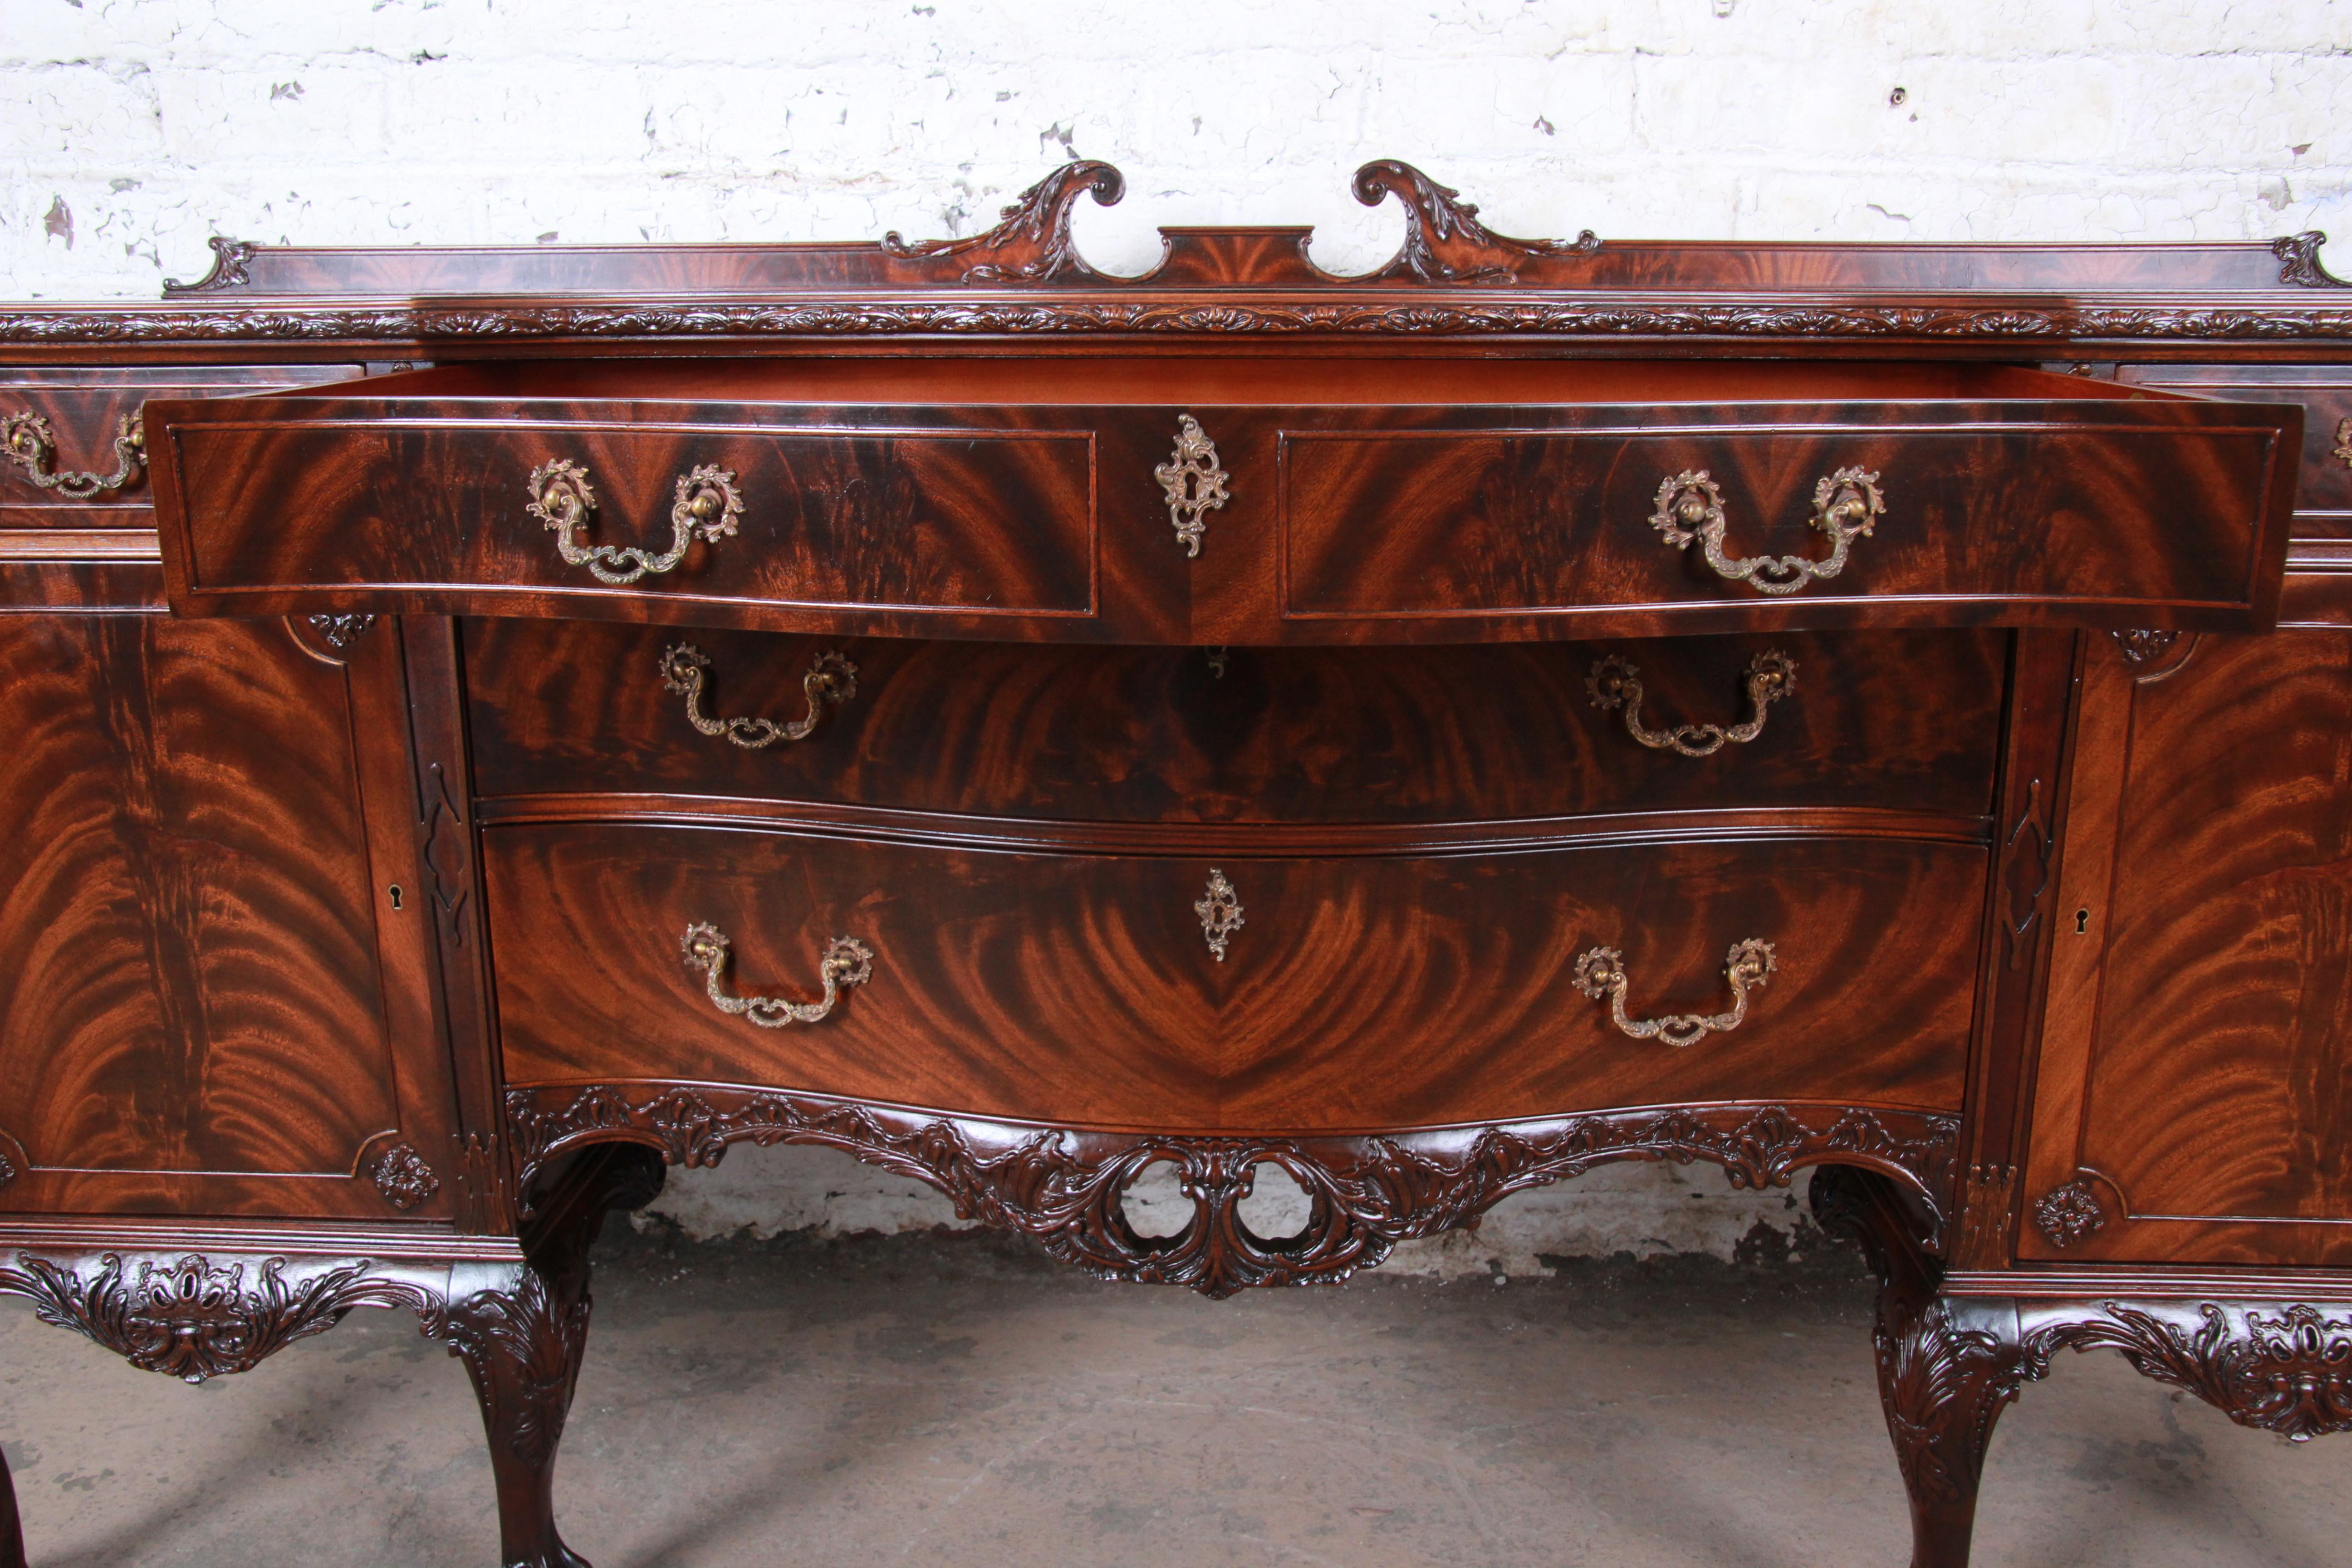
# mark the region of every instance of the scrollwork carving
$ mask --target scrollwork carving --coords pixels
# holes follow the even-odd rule
[[[2135,628],[2113,631],[2112,635],[2126,662],[2136,667],[2143,666],[2162,658],[2171,648],[2180,635],[2178,631],[2170,629]]]
[[[957,280],[966,283],[1045,283],[1066,278],[1092,281],[1104,280],[1076,251],[1071,217],[1080,196],[1091,193],[1098,205],[1115,205],[1124,195],[1124,175],[1108,163],[1083,159],[1063,165],[1026,190],[1002,210],[1000,223],[982,235],[961,239],[908,242],[893,230],[879,243],[886,255],[897,259],[954,263]]]
[[[1478,221],[1476,205],[1461,200],[1457,190],[1439,184],[1417,168],[1397,160],[1377,160],[1360,166],[1351,182],[1355,198],[1367,206],[1378,206],[1386,196],[1395,195],[1406,211],[1408,227],[1399,254],[1364,281],[1407,276],[1424,283],[1509,284],[1517,281],[1517,269],[1528,262],[1550,258],[1589,256],[1600,248],[1601,240],[1588,228],[1572,242],[1520,239],[1496,234]]]
[[[372,614],[360,613],[354,614],[321,613],[306,616],[307,621],[329,645],[340,651],[348,648],[374,624],[376,616]]]
[[[2091,1317],[2035,1328],[2024,1337],[2027,1369],[2035,1379],[2046,1374],[2057,1350],[2115,1349],[2139,1373],[2202,1398],[2242,1425],[2280,1434],[2298,1443],[2320,1435],[2352,1430],[2352,1321],[2331,1318],[2317,1305],[2296,1302],[2270,1318],[2252,1307],[2231,1308],[2211,1302],[2138,1306],[2106,1300]]]
[[[257,247],[254,243],[213,237],[206,241],[214,256],[209,271],[194,283],[184,283],[176,279],[166,279],[161,286],[165,295],[209,292],[244,286],[249,283],[249,264]]]
[[[2336,288],[2347,286],[2347,281],[2327,273],[2320,260],[2320,252],[2327,238],[2326,232],[2314,230],[2273,239],[2271,251],[2282,263],[2278,280],[2283,284],[2308,287]]]
[[[19,1250],[10,1263],[0,1264],[0,1291],[26,1298],[39,1321],[72,1331],[124,1357],[133,1366],[194,1383],[249,1369],[287,1345],[327,1330],[352,1308],[410,1306],[425,1311],[433,1304],[429,1293],[415,1283],[379,1274],[371,1259],[290,1261],[283,1256],[259,1259],[248,1282],[247,1259],[219,1265],[202,1254],[138,1258],[110,1251],[97,1257],[95,1274],[78,1264]]]
[[[1912,1113],[1772,1106],[1600,1113],[1455,1132],[1349,1138],[1154,1138],[950,1118],[769,1090],[670,1088],[639,1098],[618,1085],[510,1089],[506,1107],[527,1185],[551,1158],[579,1144],[624,1137],[656,1146],[672,1164],[714,1165],[732,1142],[828,1145],[942,1190],[964,1217],[1038,1237],[1051,1256],[1105,1279],[1181,1284],[1218,1298],[1254,1286],[1333,1282],[1382,1261],[1398,1242],[1463,1226],[1509,1194],[1551,1184],[1615,1160],[1708,1161],[1724,1166],[1735,1186],[1786,1185],[1798,1167],[1835,1160],[1892,1174],[1940,1208],[1948,1201],[1957,1119]],[[1160,1160],[1172,1163],[1196,1208],[1192,1224],[1176,1237],[1143,1237],[1127,1224],[1118,1198],[1139,1172]],[[1299,1237],[1269,1239],[1252,1234],[1237,1212],[1257,1166],[1278,1165],[1307,1194],[1311,1218]]]

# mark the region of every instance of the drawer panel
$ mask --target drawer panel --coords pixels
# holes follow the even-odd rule
[[[1950,1111],[1960,1100],[1986,855],[1979,844],[1870,839],[1588,847],[1490,856],[1308,858],[1009,853],[727,828],[619,824],[493,825],[483,837],[506,1080],[519,1086],[653,1079],[769,1086],[982,1115],[1160,1131],[1336,1131],[1449,1124],[1619,1106],[1787,1099]],[[1774,944],[1777,966],[1738,1026],[1684,1047],[1627,1037],[1578,984],[1579,957],[1600,946],[1621,952],[1631,1017],[1729,1009],[1727,950],[1750,938]],[[819,955],[839,936],[870,948],[872,973],[820,1020],[767,1028],[719,1010],[680,948],[689,927],[708,923],[730,939],[722,991],[817,1000]],[[1202,929],[1213,871],[1223,872],[1243,917],[1218,959]]]
[[[714,603],[804,610],[834,607],[1086,619],[1096,611],[1093,435],[1083,429],[832,430],[748,428],[716,418],[698,423],[407,421],[383,425],[213,423],[172,430],[173,481],[186,499],[189,553],[175,564],[188,594],[232,598],[255,589],[346,588],[390,596],[461,583],[482,603],[636,617]],[[580,501],[564,529],[550,515],[568,509],[539,475],[553,462],[574,464]],[[596,564],[564,558],[563,541],[578,552],[604,551]],[[651,556],[657,564],[628,583],[607,580],[628,574]],[[683,559],[659,566],[684,540]],[[289,515],[324,525],[287,527]]]
[[[1599,420],[1580,428],[1339,429],[1285,433],[1281,476],[1283,610],[1287,617],[1355,619],[1573,613],[1596,606],[1652,610],[1662,626],[1708,622],[1726,604],[1896,605],[2106,605],[2121,613],[2161,605],[2223,611],[2257,603],[2274,563],[2262,505],[2282,456],[2276,429],[2183,428],[2176,425],[1904,418],[1900,428],[1874,428],[1884,411],[1857,410],[1830,424],[1794,419],[1773,429],[1627,429]],[[1736,578],[1760,558],[1803,563]],[[1710,564],[1704,532],[1719,525],[1719,563]]]
[[[2319,365],[2242,364],[2124,366],[2117,374],[2128,384],[2172,393],[2248,403],[2295,404],[2305,411],[2294,532],[2300,538],[2352,539],[2352,368]]]
[[[1978,817],[1989,811],[2009,634],[1994,631],[1819,634],[1422,648],[1064,648],[866,638],[845,640],[501,618],[463,626],[477,787],[487,795],[646,793],[841,803],[955,815],[1204,823],[1489,821],[1727,806],[1882,806]],[[682,647],[699,658],[693,710],[704,718],[800,722],[813,710],[806,680],[822,658],[839,653],[855,666],[855,690],[803,738],[749,746],[697,730],[666,656]],[[1786,696],[1769,697],[1752,739],[1728,740],[1757,715],[1749,686],[1759,668],[1793,670]],[[1629,670],[1641,689],[1638,708],[1612,678]]]
[[[2249,630],[2275,619],[2302,411],[2213,402],[2000,366],[1037,359],[976,355],[917,361],[598,362],[455,367],[376,379],[347,391],[151,407],[159,513],[173,606],[197,615],[387,611],[569,617],[810,633],[1201,646],[1521,640],[1798,629],[2046,624]]]
[[[0,455],[0,531],[41,527],[153,527],[142,437],[127,464],[117,437],[138,432],[138,415],[149,399],[227,396],[355,378],[362,369],[357,365],[200,366],[0,369],[0,412],[7,450]],[[38,483],[36,477],[66,479],[62,485]]]

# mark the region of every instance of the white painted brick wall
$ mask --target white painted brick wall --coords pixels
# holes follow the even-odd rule
[[[1159,223],[1315,222],[1325,266],[1369,268],[1394,248],[1398,219],[1355,205],[1346,178],[1366,158],[1402,156],[1465,191],[1505,233],[1627,237],[2056,240],[2241,238],[2333,227],[2332,269],[2352,276],[2352,5],[2313,0],[1096,0],[1055,5],[1015,0],[0,0],[0,297],[152,299],[163,277],[201,275],[211,234],[283,244],[791,239],[970,234],[1040,173],[1072,155],[1110,159],[1130,177],[1122,206],[1079,209],[1082,245],[1106,268],[1149,266]],[[1730,1249],[1759,1221],[1786,1228],[1785,1194],[1733,1194],[1712,1171],[1628,1167],[1513,1202],[1475,1239],[1423,1247],[1408,1267],[1529,1268],[1542,1253]],[[929,1193],[814,1151],[744,1152],[716,1172],[679,1173],[663,1205],[698,1232],[746,1224],[894,1228],[946,1216]]]

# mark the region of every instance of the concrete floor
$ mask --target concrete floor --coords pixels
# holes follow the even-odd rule
[[[1865,1283],[1846,1254],[1759,1268],[1698,1260],[1564,1266],[1561,1278],[1496,1284],[1367,1278],[1341,1289],[1261,1292],[1220,1304],[1175,1290],[1102,1286],[1044,1262],[1022,1242],[971,1236],[697,1244],[615,1225],[602,1250],[590,1351],[557,1481],[569,1540],[603,1568],[734,1564],[1267,1564],[1887,1566],[1906,1558],[1901,1494],[1873,1391]],[[0,1322],[6,1436],[36,1564],[479,1565],[496,1561],[488,1473],[463,1370],[397,1315],[365,1310],[247,1374],[193,1389],[129,1367],[10,1303]],[[2235,1426],[2102,1356],[2071,1358],[2004,1419],[1989,1464],[1979,1563],[2151,1567],[2341,1564],[2352,1536],[2352,1442],[2294,1447]]]

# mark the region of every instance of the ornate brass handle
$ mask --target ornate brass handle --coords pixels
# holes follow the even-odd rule
[[[89,500],[109,490],[119,490],[131,483],[145,462],[141,412],[136,410],[119,418],[113,447],[116,456],[115,472],[103,476],[86,471],[50,469],[56,455],[55,438],[48,422],[40,416],[26,411],[0,417],[0,454],[23,468],[32,484],[74,500]]]
[[[705,715],[700,705],[710,659],[693,645],[681,642],[663,651],[660,668],[666,689],[684,696],[687,717],[695,729],[705,735],[724,736],[735,745],[749,750],[761,749],[779,741],[798,742],[815,731],[826,705],[839,706],[856,696],[856,667],[839,652],[819,653],[803,681],[809,706],[804,717],[783,724],[763,717],[724,719]]]
[[[815,1023],[832,1014],[842,990],[866,983],[872,974],[873,953],[865,944],[852,938],[835,937],[828,945],[819,965],[824,994],[819,1002],[801,1003],[777,997],[729,995],[722,987],[722,975],[730,954],[730,939],[711,923],[698,923],[688,926],[681,945],[686,965],[706,973],[706,995],[724,1014],[746,1017],[760,1027],[781,1028],[795,1023]]]
[[[1732,1009],[1714,1015],[1681,1015],[1644,1020],[1630,1019],[1624,1007],[1628,980],[1619,949],[1594,947],[1577,959],[1575,984],[1589,998],[1609,997],[1612,1020],[1622,1032],[1636,1039],[1660,1038],[1672,1047],[1687,1047],[1711,1032],[1727,1032],[1738,1027],[1746,1018],[1750,991],[1762,985],[1777,967],[1773,945],[1761,940],[1750,939],[1735,943],[1727,953],[1726,975],[1734,994]]]
[[[1181,415],[1179,430],[1171,462],[1155,468],[1155,476],[1161,483],[1178,541],[1185,545],[1188,558],[1198,556],[1205,528],[1202,513],[1223,507],[1229,498],[1225,488],[1230,477],[1221,467],[1213,443],[1192,415]]]
[[[1749,666],[1743,680],[1751,710],[1748,721],[1729,726],[1685,724],[1667,731],[1654,731],[1643,725],[1640,712],[1643,693],[1637,667],[1620,656],[1610,656],[1595,662],[1586,682],[1593,703],[1606,711],[1623,707],[1627,731],[1644,747],[1668,750],[1691,758],[1708,756],[1727,743],[1748,743],[1761,735],[1769,704],[1794,692],[1795,662],[1776,649],[1759,654]]]
[[[744,510],[733,473],[710,465],[698,466],[677,480],[672,513],[673,541],[668,551],[655,556],[637,547],[588,546],[576,542],[575,531],[597,507],[584,466],[557,458],[534,468],[528,481],[530,513],[557,533],[559,552],[566,564],[585,565],[599,581],[616,585],[630,584],[648,574],[664,574],[679,564],[695,537],[712,542],[737,532],[737,520]]]
[[[1759,592],[1772,595],[1793,595],[1813,580],[1833,578],[1843,570],[1853,538],[1869,535],[1885,508],[1877,474],[1853,467],[1840,469],[1817,482],[1811,524],[1830,537],[1833,547],[1828,558],[1817,562],[1800,556],[1762,556],[1735,561],[1724,554],[1723,542],[1727,524],[1720,489],[1705,470],[1685,470],[1661,481],[1650,524],[1679,550],[1701,542],[1706,563],[1723,578],[1749,582]]]

